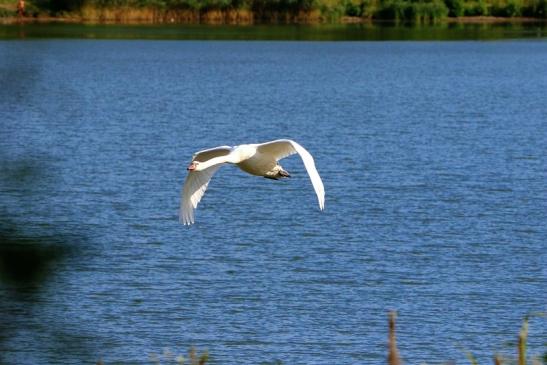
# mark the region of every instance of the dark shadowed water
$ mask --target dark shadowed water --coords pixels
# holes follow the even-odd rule
[[[2,326],[0,362],[7,364],[67,363],[147,363],[151,353],[184,352],[191,346],[208,350],[214,364],[257,364],[279,360],[287,364],[329,364],[386,363],[387,310],[398,310],[398,341],[401,354],[408,364],[453,360],[466,364],[465,349],[474,353],[481,363],[489,363],[494,353],[514,355],[516,338],[525,314],[546,310],[547,171],[547,42],[541,41],[465,42],[226,42],[46,40],[0,42],[0,151],[4,166],[27,161],[38,170],[31,182],[4,181],[0,187],[2,213],[27,232],[79,235],[77,254],[60,261],[37,292],[13,294],[10,284],[0,286]],[[285,182],[248,176],[230,165],[218,170],[196,214],[196,224],[188,229],[177,222],[179,194],[192,153],[206,147],[264,141],[291,137],[312,152],[326,188],[326,210],[320,213],[311,185],[297,155],[282,162],[293,177]],[[547,334],[544,317],[530,319],[529,354],[543,355]]]
[[[88,24],[57,22],[47,23],[39,22],[35,23],[27,22],[20,24],[0,24],[0,39],[45,39],[58,38],[99,39],[200,40],[295,40],[318,41],[341,41],[428,40],[491,40],[536,38],[543,39],[547,37],[547,22],[540,20],[528,21],[509,20],[502,22],[469,23],[443,22],[431,24],[406,24],[387,22],[369,22],[353,24],[280,25],[250,25],[246,26],[228,25],[219,25],[151,24],[147,25],[129,24]]]

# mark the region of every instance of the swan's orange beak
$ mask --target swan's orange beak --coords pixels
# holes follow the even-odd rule
[[[196,166],[194,162],[192,162],[187,168],[188,171],[192,171],[195,170]]]

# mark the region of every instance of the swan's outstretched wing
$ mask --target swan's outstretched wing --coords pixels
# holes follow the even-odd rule
[[[325,195],[324,186],[315,166],[314,160],[310,153],[303,147],[294,141],[286,139],[281,139],[256,145],[257,149],[260,153],[265,153],[274,156],[277,161],[293,154],[298,153],[302,160],[307,171],[317,196],[320,208],[322,211],[324,208]]]
[[[231,146],[220,146],[214,148],[206,149],[195,153],[192,157],[192,162],[200,162],[204,169],[199,171],[195,170],[189,172],[186,179],[182,190],[181,197],[179,217],[179,221],[186,225],[194,224],[194,211],[204,194],[208,186],[210,180],[219,167],[225,162],[221,157],[229,155],[232,151]],[[205,168],[205,165],[210,165],[210,167]]]
[[[204,194],[206,190],[210,180],[214,174],[223,164],[218,164],[201,171],[192,171],[188,173],[182,191],[180,206],[179,219],[180,222],[185,225],[190,225],[194,223],[194,211]]]
[[[233,149],[229,146],[221,146],[217,147],[203,150],[195,153],[192,157],[192,161],[204,162],[213,158],[228,155],[232,150]]]

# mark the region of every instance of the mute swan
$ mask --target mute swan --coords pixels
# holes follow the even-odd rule
[[[315,166],[313,158],[307,150],[293,140],[281,139],[259,144],[245,144],[233,147],[227,146],[221,146],[200,151],[194,154],[191,162],[187,169],[189,171],[183,187],[180,206],[179,221],[186,226],[194,223],[194,211],[203,196],[214,173],[225,163],[235,164],[242,170],[250,174],[276,180],[291,176],[278,164],[279,160],[296,153],[300,155],[310,178],[318,199],[320,211],[324,209],[324,186]]]

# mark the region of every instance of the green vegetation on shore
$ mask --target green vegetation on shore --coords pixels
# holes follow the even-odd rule
[[[134,22],[159,23],[167,22],[184,23],[229,24],[272,23],[308,23],[371,20],[386,20],[425,23],[433,22],[447,18],[477,16],[510,18],[514,17],[547,18],[547,0],[26,0],[26,11],[27,17],[59,17],[83,21],[127,23]],[[14,16],[17,0],[0,0],[0,16]]]

